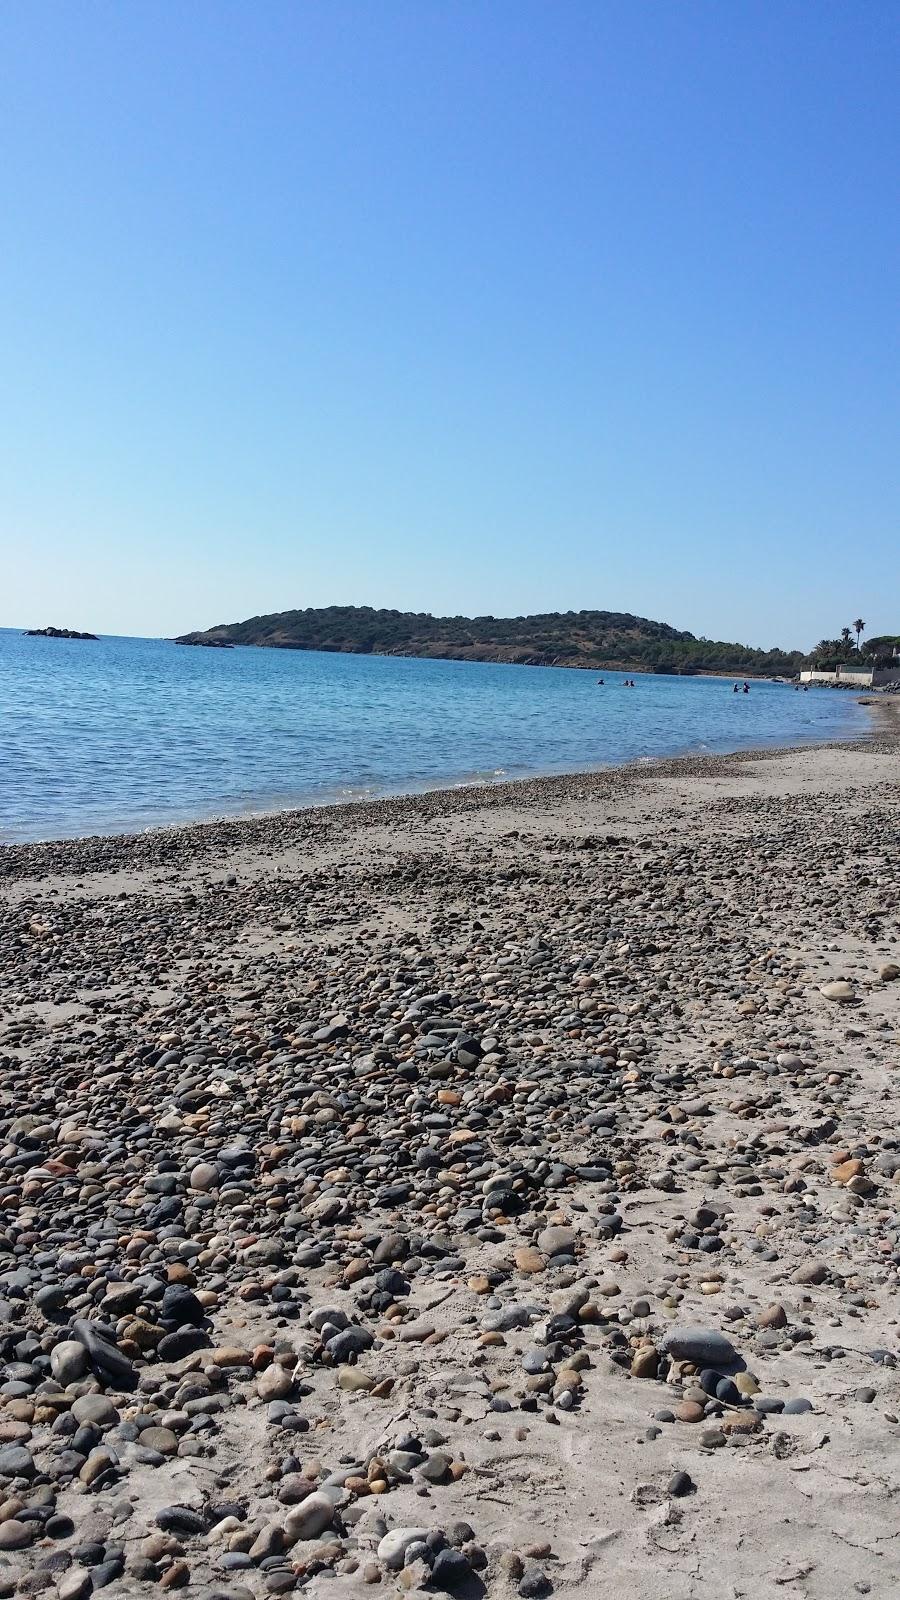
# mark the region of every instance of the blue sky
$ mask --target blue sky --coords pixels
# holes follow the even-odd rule
[[[896,1],[543,0],[375,0],[86,3],[7,0],[0,19],[0,521],[6,558],[0,622],[158,635],[303,604],[358,603],[468,613],[603,607],[631,610],[712,636],[803,646],[863,614],[873,631],[900,631],[898,447],[898,18]]]

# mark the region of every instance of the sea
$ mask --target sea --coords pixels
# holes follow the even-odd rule
[[[199,819],[253,815],[297,807],[596,768],[684,753],[720,753],[754,747],[795,745],[862,734],[869,726],[867,714],[850,694],[751,680],[749,694],[733,693],[733,680],[636,674],[631,688],[624,673],[238,647],[226,650],[182,646],[163,640],[105,636],[97,642],[32,637],[0,629],[0,843],[144,830]]]

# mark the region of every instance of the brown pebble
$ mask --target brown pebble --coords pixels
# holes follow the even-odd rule
[[[188,1585],[190,1578],[190,1569],[185,1561],[176,1561],[163,1572],[159,1580],[159,1586],[165,1589],[178,1588]]]
[[[631,1375],[638,1378],[654,1378],[657,1373],[659,1359],[657,1351],[653,1345],[640,1348],[634,1354],[631,1365]]]
[[[787,1323],[787,1315],[783,1306],[778,1303],[774,1303],[756,1315],[756,1326],[761,1329],[777,1329],[785,1327]]]
[[[705,1413],[703,1405],[691,1400],[684,1400],[673,1408],[675,1417],[682,1422],[694,1424],[703,1421]]]

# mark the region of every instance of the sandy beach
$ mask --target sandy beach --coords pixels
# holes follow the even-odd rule
[[[882,701],[870,739],[851,745],[706,758],[101,839],[9,847],[0,853],[2,911],[0,1227],[0,1594],[148,1595],[156,1586],[230,1600],[281,1593],[638,1596],[643,1600],[814,1600],[895,1593],[898,1585],[900,1160],[900,705]]]

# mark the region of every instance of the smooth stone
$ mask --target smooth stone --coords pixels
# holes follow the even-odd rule
[[[432,1336],[435,1331],[435,1325],[424,1319],[418,1319],[412,1322],[399,1326],[398,1337],[402,1342],[420,1342]]]
[[[764,1329],[779,1329],[785,1327],[787,1323],[787,1317],[784,1307],[779,1303],[774,1303],[758,1314],[755,1320],[757,1328]]]
[[[36,1467],[30,1451],[23,1446],[11,1445],[0,1449],[0,1477],[11,1478],[21,1477],[29,1480],[35,1475]]]
[[[391,1570],[398,1570],[402,1567],[406,1551],[411,1544],[426,1541],[430,1529],[412,1526],[394,1529],[383,1536],[377,1547],[377,1557]]]
[[[83,1600],[93,1591],[93,1579],[89,1570],[77,1565],[72,1565],[60,1578],[58,1586],[58,1600]]]
[[[205,1532],[206,1528],[205,1518],[192,1508],[184,1505],[173,1504],[160,1508],[157,1512],[155,1518],[157,1526],[166,1532],[189,1536]]]
[[[672,1474],[667,1484],[667,1494],[672,1497],[681,1497],[694,1491],[697,1486],[686,1471],[678,1470]]]
[[[314,1491],[288,1513],[283,1525],[285,1537],[292,1543],[317,1538],[332,1523],[335,1511],[335,1505],[328,1495],[320,1491]]]
[[[79,1397],[71,1405],[71,1414],[79,1424],[87,1424],[102,1427],[111,1426],[119,1421],[119,1412],[113,1404],[104,1394],[90,1393]]]
[[[835,1003],[844,1004],[856,999],[856,992],[853,986],[845,980],[832,980],[820,986],[820,993],[829,1000]]]
[[[715,1397],[724,1404],[731,1405],[741,1405],[743,1398],[740,1391],[732,1379],[722,1378],[716,1386],[715,1391]]]
[[[267,1401],[286,1398],[293,1390],[293,1379],[291,1373],[283,1367],[274,1363],[262,1371],[256,1381],[256,1389],[260,1398]]]
[[[739,1358],[735,1348],[727,1338],[718,1331],[695,1328],[673,1327],[666,1332],[660,1344],[660,1353],[676,1359],[690,1362],[697,1367],[726,1368],[735,1364]]]
[[[540,1274],[545,1270],[546,1264],[545,1258],[539,1250],[532,1246],[524,1246],[516,1249],[514,1253],[514,1263],[519,1272],[529,1275]]]
[[[457,1549],[449,1548],[438,1552],[431,1569],[430,1579],[431,1587],[442,1592],[452,1592],[468,1581],[472,1574],[472,1570],[467,1558]]]
[[[164,1427],[152,1426],[142,1430],[139,1436],[139,1442],[145,1448],[165,1456],[174,1455],[178,1448],[178,1437],[172,1430]]]
[[[72,1333],[85,1346],[90,1361],[102,1378],[115,1384],[120,1388],[130,1391],[137,1386],[137,1373],[132,1363],[114,1344],[107,1340],[91,1321],[77,1317],[72,1324]]]
[[[538,1250],[548,1257],[572,1252],[576,1244],[577,1236],[574,1230],[568,1227],[560,1225],[551,1225],[541,1231],[538,1236],[537,1243]]]
[[[34,1524],[22,1522],[15,1518],[11,1518],[0,1523],[0,1550],[18,1550],[30,1546],[35,1528]]]
[[[678,1403],[673,1409],[675,1418],[680,1421],[693,1424],[701,1422],[704,1418],[705,1413],[702,1405],[694,1401],[687,1400]]]
[[[52,1376],[64,1387],[83,1378],[88,1367],[88,1354],[83,1344],[75,1340],[62,1340],[53,1347],[50,1356],[50,1368]]]
[[[220,1174],[219,1167],[213,1164],[200,1162],[191,1169],[189,1180],[191,1189],[201,1192],[207,1192],[218,1185]]]
[[[657,1350],[651,1346],[638,1349],[633,1356],[630,1369],[632,1376],[639,1378],[655,1378],[657,1373],[659,1358]]]
[[[821,1285],[829,1277],[829,1267],[823,1262],[807,1263],[796,1269],[792,1275],[792,1282],[798,1285],[811,1286]]]
[[[524,1572],[517,1585],[517,1593],[525,1600],[540,1600],[551,1592],[552,1586],[549,1579],[542,1569],[530,1560],[525,1566]]]

